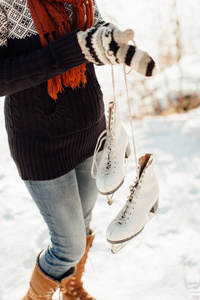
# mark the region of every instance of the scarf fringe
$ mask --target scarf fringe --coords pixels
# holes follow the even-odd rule
[[[47,86],[47,90],[49,95],[55,100],[57,99],[57,95],[59,91],[61,93],[64,89],[62,85],[61,78],[61,76],[56,76],[58,77],[53,78],[49,80],[48,79]]]
[[[47,88],[49,96],[50,95],[56,102],[57,98],[57,94],[60,92],[61,93],[64,89],[63,85],[64,86],[66,87],[70,87],[73,89],[83,87],[85,87],[87,80],[85,74],[86,68],[86,64],[76,67],[72,69],[67,72],[52,79],[48,80]]]

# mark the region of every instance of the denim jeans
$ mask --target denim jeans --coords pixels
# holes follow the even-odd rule
[[[90,172],[92,163],[92,156],[67,174],[53,180],[39,181],[25,181],[26,186],[36,204],[48,227],[50,236],[51,242],[41,253],[39,257],[39,266],[45,274],[55,279],[61,278],[64,273],[77,264],[82,257],[85,251],[86,241],[86,236],[89,232],[89,228],[91,219],[92,212],[98,193],[95,181],[91,176]]]

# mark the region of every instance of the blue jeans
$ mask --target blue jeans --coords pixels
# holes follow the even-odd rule
[[[61,278],[64,273],[76,265],[82,257],[85,251],[86,241],[86,236],[89,232],[92,211],[98,194],[95,181],[91,176],[90,172],[92,163],[92,156],[67,174],[53,180],[39,181],[25,181],[26,186],[36,204],[48,227],[51,239],[51,243],[42,252],[39,257],[39,266],[45,274],[55,279]]]

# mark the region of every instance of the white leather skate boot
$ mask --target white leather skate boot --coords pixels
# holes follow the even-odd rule
[[[110,224],[107,229],[106,235],[107,241],[113,244],[112,248],[112,252],[115,253],[125,246],[127,242],[141,232],[144,227],[149,220],[157,213],[158,209],[158,200],[159,194],[158,183],[155,175],[153,163],[153,154],[147,154],[139,159],[139,179],[137,179],[134,186],[132,184],[130,187],[130,194],[126,203],[119,213],[115,218]]]
[[[114,193],[122,184],[124,180],[127,163],[130,155],[130,147],[127,134],[121,124],[118,113],[117,104],[116,102],[109,102],[109,110],[108,127],[106,131],[107,134],[105,139],[105,143],[100,163],[98,169],[96,177],[96,182],[97,188],[101,194],[105,195],[109,195]]]

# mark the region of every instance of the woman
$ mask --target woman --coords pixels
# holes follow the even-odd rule
[[[99,135],[106,128],[103,101],[101,90],[95,75],[93,63],[97,65],[125,63],[141,73],[148,76],[152,74],[154,67],[154,61],[149,57],[142,54],[134,47],[127,44],[133,37],[133,30],[122,32],[111,24],[107,24],[102,20],[95,2],[91,0],[26,0],[20,1],[0,0],[0,96],[5,96],[5,118],[10,150],[20,175],[42,215],[49,229],[51,243],[37,257],[31,278],[29,288],[23,300],[51,299],[57,288],[61,291],[63,300],[74,299],[94,299],[83,288],[81,278],[89,249],[92,243],[94,236],[90,228],[91,213],[94,206],[97,194],[95,183],[90,174],[92,155]]]

